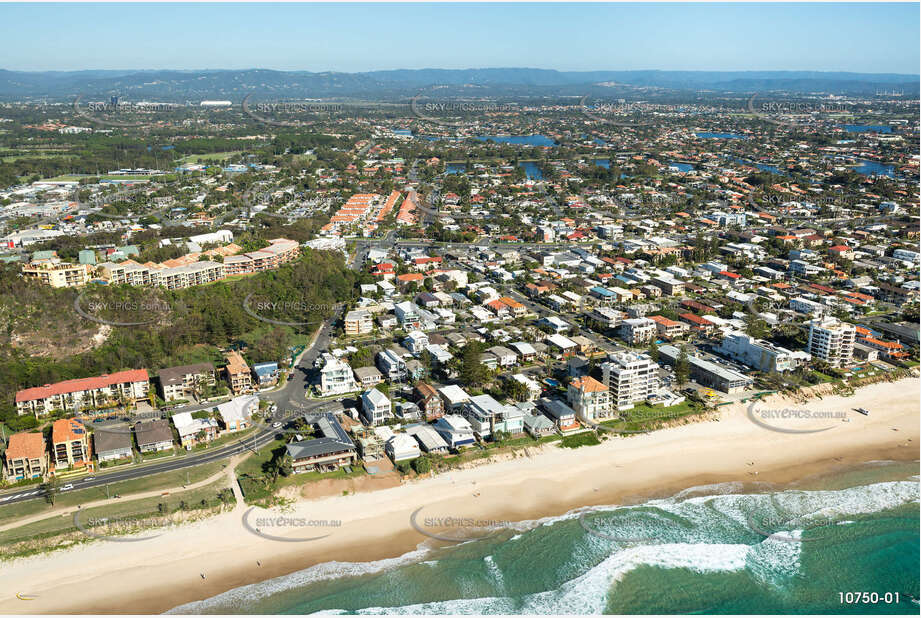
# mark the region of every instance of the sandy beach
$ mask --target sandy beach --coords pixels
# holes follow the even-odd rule
[[[299,502],[286,512],[255,509],[246,516],[251,525],[270,514],[309,520],[340,520],[341,526],[261,527],[261,532],[290,539],[326,536],[306,543],[271,540],[247,531],[242,520],[250,508],[239,504],[235,510],[198,523],[167,530],[158,538],[135,542],[96,542],[62,551],[3,564],[0,597],[2,613],[156,613],[239,586],[268,579],[328,561],[368,561],[399,556],[430,540],[410,525],[410,514],[421,508],[417,523],[431,517],[468,517],[478,519],[521,521],[562,514],[577,507],[635,502],[649,497],[670,495],[688,487],[733,481],[774,483],[779,485],[864,461],[887,460],[916,461],[919,455],[919,378],[866,386],[850,397],[829,396],[800,403],[774,396],[756,404],[756,420],[793,432],[771,431],[753,420],[746,404],[725,405],[712,419],[627,438],[614,437],[597,446],[572,449],[545,446],[538,455],[518,457],[376,491]],[[846,413],[847,423],[839,417],[811,418],[759,414],[766,409]],[[871,410],[869,417],[852,412],[857,406]]]

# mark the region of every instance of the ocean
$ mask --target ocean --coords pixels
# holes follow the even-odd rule
[[[670,614],[675,613],[776,614],[918,614],[919,578],[919,487],[918,463],[873,462],[782,487],[729,483],[688,489],[668,498],[650,500],[638,504],[578,509],[558,517],[520,523],[490,531],[484,538],[436,548],[424,544],[400,557],[368,563],[327,563],[175,608],[169,613],[360,614]]]

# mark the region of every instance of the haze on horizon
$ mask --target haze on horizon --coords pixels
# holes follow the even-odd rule
[[[19,71],[264,69],[345,72],[429,68],[452,69],[526,67],[567,71],[618,70],[722,71],[803,71],[918,74],[920,41],[917,25],[921,11],[917,3],[723,4],[335,4],[8,4],[0,5],[0,35],[6,43],[2,69]]]

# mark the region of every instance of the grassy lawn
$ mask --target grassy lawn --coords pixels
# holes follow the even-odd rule
[[[178,161],[179,164],[196,163],[200,161],[205,162],[212,162],[219,161],[230,158],[234,156],[242,154],[242,151],[231,151],[227,152],[223,152],[187,155]]]
[[[165,472],[146,477],[113,483],[109,484],[109,495],[129,496],[130,494],[179,487],[185,484],[199,482],[217,473],[224,465],[220,462],[210,463],[181,470]],[[6,523],[18,518],[36,514],[51,508],[44,498],[37,499],[0,507],[0,523]],[[105,485],[81,490],[59,493],[55,499],[55,506],[73,506],[107,498]],[[100,472],[97,477],[105,478]]]
[[[582,446],[588,446],[600,444],[600,441],[594,432],[589,431],[581,433],[565,436],[561,439],[561,446],[567,448],[578,448]]]
[[[91,508],[81,512],[78,520],[84,528],[92,530],[94,527],[90,522],[95,519],[110,519],[135,520],[137,528],[153,528],[163,520],[159,505],[163,504],[164,514],[180,510],[180,503],[185,503],[187,510],[196,510],[218,506],[222,503],[218,496],[225,482],[222,478],[207,486],[175,493],[165,497],[155,497],[132,501],[119,502],[109,505]],[[0,546],[7,546],[17,542],[35,540],[78,531],[72,513],[65,516],[49,518],[0,533]],[[41,548],[32,547],[27,551],[13,549],[15,555],[25,555],[40,552]],[[233,497],[224,493],[229,504],[233,504]],[[54,543],[43,549],[50,549],[58,544]],[[5,552],[0,549],[0,557]],[[86,537],[87,542],[92,537]]]
[[[644,403],[622,413],[623,419],[604,421],[599,424],[615,430],[624,430],[630,432],[654,430],[663,422],[698,413],[702,410],[694,403],[687,400],[680,404],[669,407],[650,406]]]

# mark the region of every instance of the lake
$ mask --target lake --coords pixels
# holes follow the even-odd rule
[[[543,175],[538,165],[534,162],[523,161],[519,163],[520,167],[524,168],[526,175],[527,179],[532,180],[539,180],[543,179]]]
[[[690,164],[683,163],[677,162],[668,162],[668,167],[676,169],[680,172],[688,172],[694,170],[694,166]]]
[[[842,125],[846,132],[853,133],[871,132],[880,133],[887,133],[885,134],[893,133],[891,127],[882,125]]]
[[[735,134],[727,133],[718,133],[704,132],[695,133],[696,136],[702,138],[729,139],[747,139],[747,136]]]
[[[557,145],[555,141],[543,135],[530,135],[526,136],[478,136],[474,139],[481,141],[490,141],[507,144],[552,147]]]
[[[878,176],[895,177],[895,170],[894,166],[882,164],[869,160],[859,160],[859,165],[853,168],[858,173],[868,176]]]

